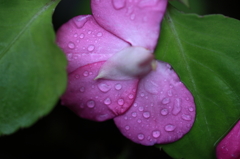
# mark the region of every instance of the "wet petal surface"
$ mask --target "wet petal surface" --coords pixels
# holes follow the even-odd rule
[[[141,80],[138,87],[137,95],[136,99],[130,109],[124,114],[113,119],[123,135],[135,142],[145,145],[150,145],[174,142],[179,139],[190,130],[194,121],[195,117],[195,107],[194,100],[191,94],[188,90],[179,79],[179,78],[169,64],[162,62],[158,62],[156,70],[157,71],[153,71]]]
[[[140,46],[153,51],[155,47],[159,35],[160,23],[163,17],[166,7],[168,0],[92,0],[91,2],[92,12],[97,22],[107,30],[128,42],[129,42],[134,46]]]
[[[107,80],[93,80],[97,75],[100,68],[104,62],[99,62],[91,64],[79,68],[70,74],[68,78],[68,85],[67,89],[65,93],[62,97],[62,104],[67,106],[71,109],[77,114],[81,117],[92,120],[97,121],[103,121],[124,113],[132,104],[135,98],[137,85],[138,83],[138,79],[129,80],[125,81]]]
[[[92,15],[81,15],[73,18],[62,26],[58,31],[56,37],[56,41],[58,45],[63,51],[66,55],[68,60],[68,72],[71,72],[80,67],[87,64],[106,60],[114,54],[120,51],[124,48],[130,45],[129,44],[118,38],[107,31],[97,24]]]

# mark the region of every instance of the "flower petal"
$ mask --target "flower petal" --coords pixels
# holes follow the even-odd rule
[[[99,121],[103,121],[112,118],[125,112],[132,104],[135,98],[137,85],[138,83],[138,79],[136,79],[125,81],[101,80],[94,80],[98,73],[100,68],[104,62],[99,62],[91,64],[79,68],[70,74],[68,78],[68,85],[67,89],[65,93],[61,98],[62,100],[62,104],[67,106],[71,109],[77,114],[81,117],[92,120]]]
[[[90,63],[102,61],[106,60],[110,57],[117,52],[121,51],[125,47],[129,46],[129,44],[118,38],[110,33],[99,26],[91,15],[81,15],[73,18],[62,26],[57,32],[56,41],[58,45],[63,51],[66,55],[69,62],[68,67],[68,72],[72,72],[79,67]]]
[[[157,65],[156,71],[153,71],[141,80],[138,87],[137,96],[132,107],[124,114],[113,119],[123,135],[135,142],[145,145],[150,145],[166,143],[173,142],[179,139],[190,130],[195,118],[195,107],[194,100],[191,94],[188,90],[179,79],[179,78],[169,64],[162,62],[158,62]]]
[[[126,41],[131,43],[134,46],[139,46],[144,47],[152,51],[154,50],[159,35],[160,23],[164,15],[168,0],[128,0],[130,1],[124,0],[92,0],[91,2],[92,12],[96,20],[100,25],[114,34],[115,34]]]
[[[218,145],[216,149],[216,153],[217,159],[239,159],[240,157],[240,121],[238,121],[238,122],[233,128],[227,135]]]

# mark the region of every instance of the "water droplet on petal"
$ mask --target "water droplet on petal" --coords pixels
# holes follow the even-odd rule
[[[119,99],[118,102],[119,105],[123,105],[124,104],[124,100],[123,99]]]
[[[144,135],[142,134],[138,134],[138,138],[139,140],[143,140],[144,139]]]
[[[173,92],[172,94],[172,90],[169,90],[168,92],[168,96],[172,96]]]
[[[187,121],[189,121],[193,118],[189,115],[183,114],[182,116],[182,120],[183,119]]]
[[[126,127],[125,125],[125,129],[128,130],[131,128],[127,125]]]
[[[89,74],[89,72],[88,71],[84,71],[83,76],[87,77]]]
[[[143,97],[144,97],[144,93],[141,93],[140,96]]]
[[[168,109],[162,109],[161,112],[161,114],[165,116],[166,115],[168,114]]]
[[[69,42],[68,45],[68,46],[70,49],[74,49],[75,48],[75,44],[73,42]]]
[[[150,116],[150,112],[144,112],[143,115],[144,118],[149,118]]]
[[[77,28],[82,28],[87,21],[87,20],[89,16],[79,16],[75,18],[74,19],[74,24],[75,24]]]
[[[176,98],[174,105],[174,107],[172,112],[175,116],[176,115],[181,111],[181,99],[180,98]]]
[[[77,37],[79,35],[76,33],[75,32],[74,37]]]
[[[81,86],[83,87],[80,87],[80,92],[84,92],[85,91],[85,87]]]
[[[187,109],[191,112],[193,112],[194,111],[193,107],[190,107]]]
[[[137,115],[136,111],[135,113],[134,111],[132,114],[132,117],[136,117]]]
[[[141,105],[139,108],[139,111],[143,111],[144,109]]]
[[[89,45],[88,47],[88,51],[93,51],[95,48],[95,46],[93,45]]]
[[[89,100],[87,103],[87,105],[89,108],[93,108],[95,106],[95,102],[93,100]]]
[[[98,87],[100,91],[104,92],[108,92],[111,88],[111,86],[104,83],[100,83],[99,85],[98,83]]]
[[[134,103],[133,106],[136,107],[139,105],[136,103]]]
[[[134,95],[133,94],[129,94],[128,98],[129,96],[129,99],[133,99]]]
[[[93,31],[88,31],[88,34],[91,34],[92,32]]]
[[[78,79],[80,77],[77,73],[77,75],[75,75],[75,78]]]
[[[80,35],[81,40],[83,38],[84,38],[85,35],[82,33]]]
[[[120,9],[124,7],[125,5],[125,0],[112,0],[114,8],[116,9]]]
[[[111,104],[111,99],[110,98],[106,98],[104,101],[104,104],[108,105]]]
[[[116,84],[115,87],[116,90],[120,90],[122,87],[122,85],[120,84]]]
[[[170,103],[170,98],[165,98],[162,100],[162,104],[166,104]]]
[[[131,14],[130,19],[133,20],[135,19],[135,14]]]
[[[139,120],[136,122],[141,123],[142,122],[141,119],[137,119]]]
[[[101,37],[103,34],[100,32],[98,32],[97,35],[99,37]]]
[[[173,125],[166,125],[165,128],[166,131],[173,131],[175,128],[175,126]]]
[[[156,131],[158,130],[152,132],[152,136],[155,138],[158,138],[160,135],[160,131]]]

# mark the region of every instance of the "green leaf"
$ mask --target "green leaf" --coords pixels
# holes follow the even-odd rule
[[[240,67],[240,21],[220,15],[199,16],[192,14],[184,14],[179,12],[172,8],[168,8],[162,26],[159,45],[156,51],[156,58],[170,63],[178,74],[183,82],[189,89],[192,93],[195,99],[197,111],[195,122],[190,132],[177,142],[165,145],[161,145],[166,152],[174,158],[195,159],[215,159],[215,148],[218,142],[228,131],[240,117]]]
[[[36,120],[50,112],[58,100],[59,96],[63,93],[66,83],[66,71],[65,73],[66,61],[64,55],[56,45],[55,42],[55,37],[51,20],[52,13],[59,0],[6,0],[0,0],[0,84],[0,134],[9,134],[15,132],[18,128],[27,127],[33,124]]]
[[[187,0],[177,0],[182,3],[188,7],[189,7],[189,1]]]

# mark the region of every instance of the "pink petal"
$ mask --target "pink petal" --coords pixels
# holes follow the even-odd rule
[[[238,121],[236,125],[233,128],[227,135],[218,145],[216,149],[216,154],[218,159],[240,159],[240,121]]]
[[[159,34],[160,24],[165,12],[168,0],[128,0],[130,1],[124,0],[92,0],[91,2],[92,12],[97,22],[107,30],[120,37],[126,41],[130,42],[134,46],[139,46],[144,47],[152,51],[153,51],[156,45]]]
[[[194,121],[195,117],[195,106],[193,97],[189,91],[179,79],[179,78],[169,64],[162,62],[158,62],[156,71],[153,71],[141,80],[138,87],[137,96],[134,103],[126,113],[118,117],[114,118],[114,120],[117,126],[123,134],[125,136],[135,142],[145,145],[150,145],[166,143],[173,142],[179,139],[190,130]]]
[[[71,19],[71,20],[66,23],[59,29],[57,33],[56,42],[66,55],[69,63],[68,66],[68,72],[72,72],[79,67],[90,63],[102,61],[106,60],[117,52],[130,45],[129,44],[118,38],[110,33],[99,26],[91,15],[81,15]]]
[[[101,80],[93,80],[97,75],[100,68],[104,62],[99,62],[91,64],[79,68],[70,74],[68,78],[68,85],[67,89],[65,93],[62,97],[62,104],[67,106],[71,109],[77,114],[81,117],[84,118],[97,121],[103,121],[124,113],[132,104],[135,98],[137,85],[138,83],[138,79],[131,80],[125,81]]]

